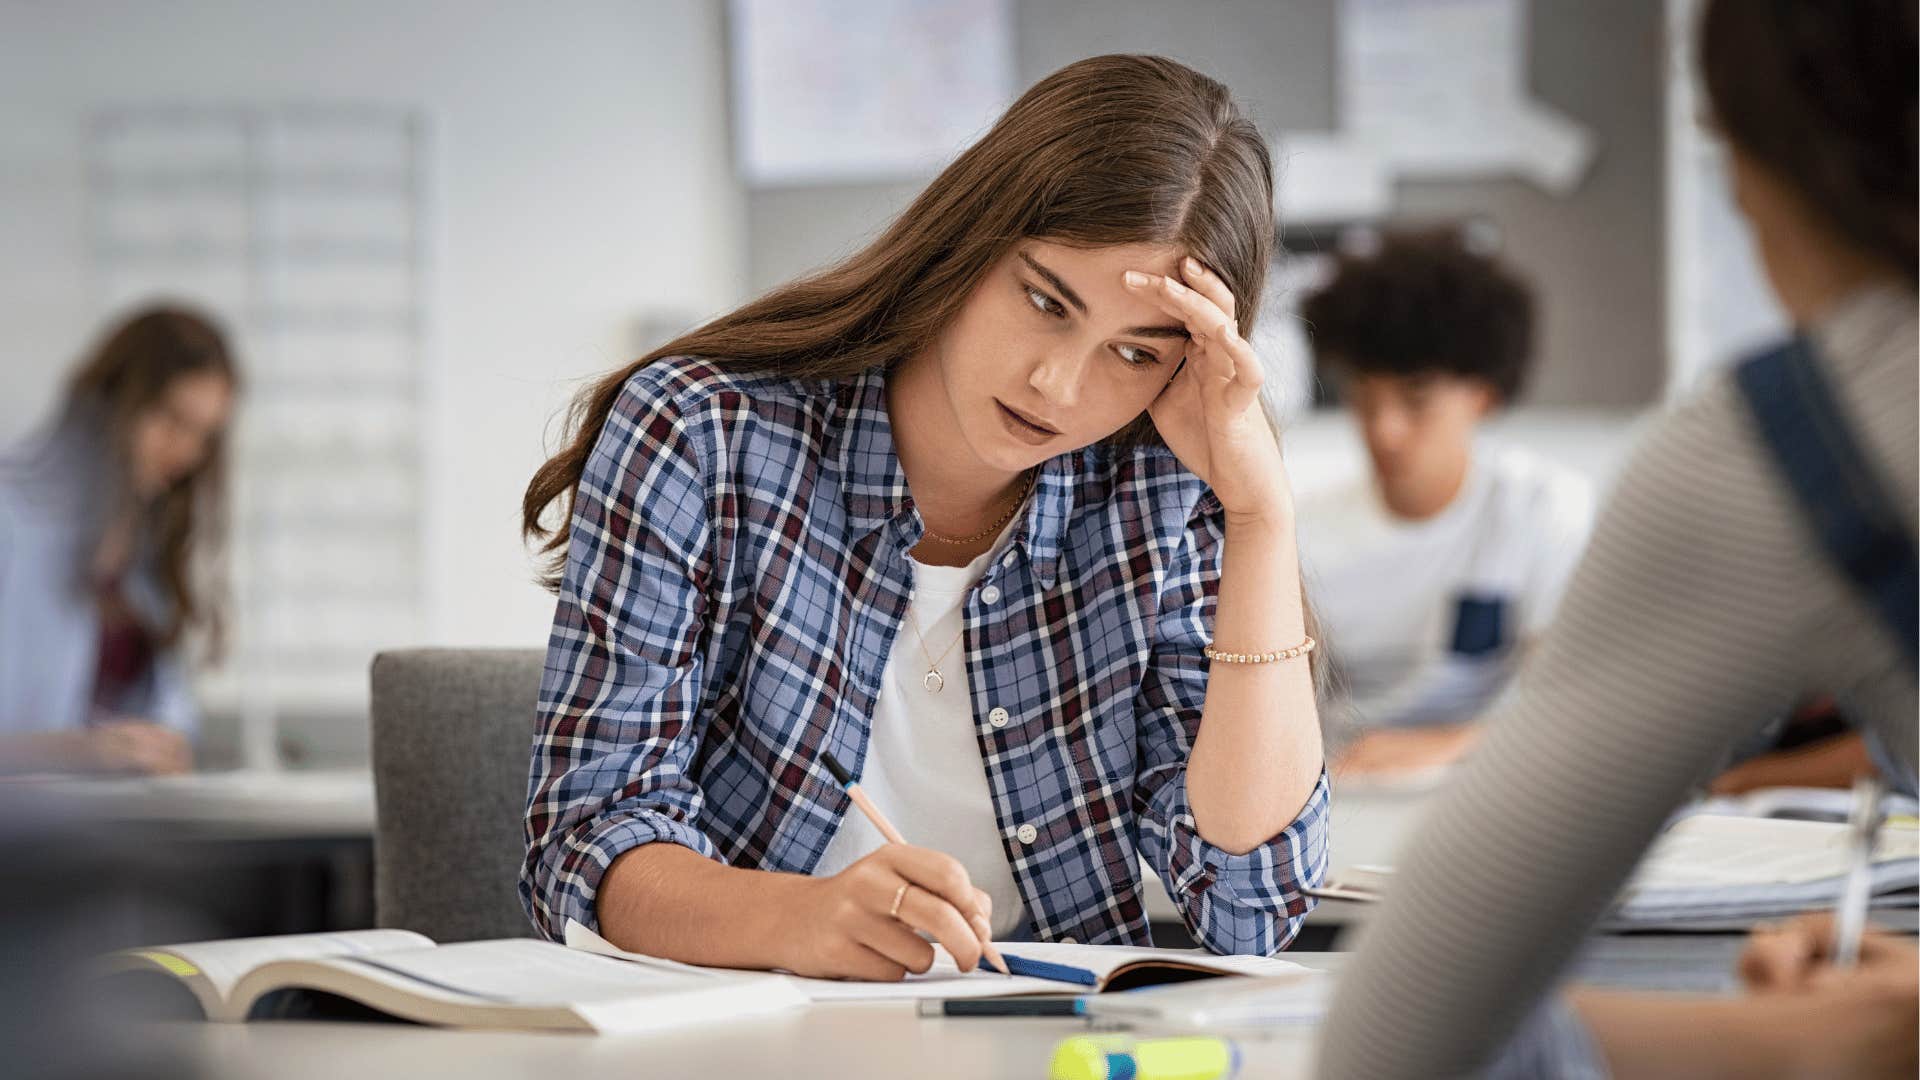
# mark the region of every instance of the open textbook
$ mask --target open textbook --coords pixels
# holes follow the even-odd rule
[[[378,930],[224,940],[125,950],[103,957],[103,972],[164,976],[189,990],[208,1019],[223,1021],[300,1017],[326,994],[399,1019],[443,1026],[632,1033],[780,1011],[813,1003],[1044,993],[1089,994],[1227,975],[1288,975],[1308,970],[1288,961],[1262,957],[1216,956],[1196,951],[1032,943],[1006,946],[1011,955],[1064,977],[1007,976],[983,970],[963,974],[938,945],[933,970],[896,983],[831,980],[703,967],[622,951],[583,926],[569,922],[566,946],[527,938],[439,944],[410,931]]]
[[[935,944],[935,962],[930,970],[895,983],[823,979],[787,976],[788,981],[815,1002],[981,997],[1032,994],[1090,994],[1135,989],[1227,975],[1277,976],[1298,974],[1310,970],[1290,961],[1260,956],[1218,956],[1199,951],[1053,943],[996,943],[1013,967],[1027,961],[1079,972],[1078,978],[1062,979],[1000,974],[983,968],[963,974],[944,949]],[[643,954],[624,952],[581,924],[569,920],[565,934],[568,945],[583,951],[649,966],[687,967]]]
[[[1673,929],[1678,930],[1739,929],[1758,921],[1836,906],[1849,866],[1849,831],[1845,824],[1789,819],[1693,814],[1676,819],[1648,851],[1602,926],[1611,930]],[[1873,904],[1877,907],[1914,907],[1920,899],[1920,829],[1890,824],[1878,833],[1871,873]],[[1333,872],[1323,886],[1305,890],[1318,897],[1366,902],[1381,900],[1392,887],[1393,871],[1383,866],[1358,866]]]
[[[533,938],[436,944],[420,934],[395,929],[212,941],[123,951],[105,957],[108,972],[157,972],[176,979],[192,992],[209,1020],[236,1021],[300,1015],[315,993],[335,995],[389,1016],[435,1025],[626,1034],[804,1006],[809,999],[785,978],[763,974],[623,963]]]

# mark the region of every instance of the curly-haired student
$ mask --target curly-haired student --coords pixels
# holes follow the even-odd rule
[[[1446,764],[1465,751],[1479,717],[1509,680],[1526,645],[1546,628],[1585,543],[1594,510],[1591,486],[1581,474],[1516,447],[1479,437],[1481,421],[1516,398],[1533,363],[1531,290],[1511,269],[1470,247],[1452,230],[1388,233],[1374,250],[1341,258],[1330,281],[1302,304],[1318,368],[1340,392],[1364,443],[1370,468],[1363,479],[1302,497],[1299,518],[1303,559],[1344,692],[1334,770],[1349,775],[1406,772]]]

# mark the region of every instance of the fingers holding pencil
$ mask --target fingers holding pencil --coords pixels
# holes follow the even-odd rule
[[[997,971],[1008,974],[1008,965],[992,943],[991,901],[983,891],[973,887],[963,865],[948,855],[909,844],[834,755],[826,752],[820,759],[857,807],[891,845],[902,849],[902,856],[917,873],[901,872],[905,882],[921,886],[955,912],[978,947],[956,950],[948,938],[925,926],[917,926],[945,944],[963,971],[971,970],[981,955]],[[890,906],[896,919],[909,891],[896,894]],[[963,962],[961,952],[970,954]]]

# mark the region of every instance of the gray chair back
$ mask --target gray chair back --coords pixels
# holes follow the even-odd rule
[[[518,899],[517,883],[524,852],[522,825],[537,696],[544,656],[541,650],[467,649],[419,649],[380,653],[371,665],[371,747],[377,810],[375,845],[376,920],[379,926],[415,930],[439,942],[529,936],[535,932]]]

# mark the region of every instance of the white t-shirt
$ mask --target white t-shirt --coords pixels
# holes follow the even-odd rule
[[[913,561],[914,591],[885,665],[860,778],[861,786],[910,844],[945,852],[963,863],[974,886],[988,893],[993,903],[992,933],[996,940],[1012,940],[1027,933],[1027,916],[1002,843],[1001,831],[986,778],[977,732],[982,719],[973,716],[963,633],[963,608],[968,595],[1013,528],[1009,524],[994,547],[964,567],[943,567]],[[886,842],[859,810],[848,810],[813,873],[824,876],[839,872]],[[929,692],[924,682],[929,667],[920,639],[935,658],[944,684],[938,692]]]
[[[1591,529],[1595,498],[1585,477],[1519,450],[1479,445],[1461,491],[1439,515],[1412,523],[1394,516],[1383,504],[1370,478],[1302,499],[1297,520],[1309,597],[1319,616],[1340,683],[1351,695],[1351,720],[1364,727],[1442,724],[1474,720],[1490,705],[1511,674],[1521,646],[1547,626]]]

